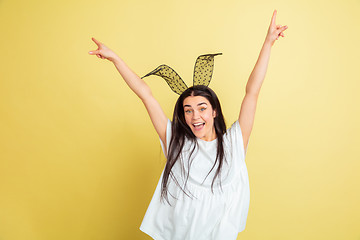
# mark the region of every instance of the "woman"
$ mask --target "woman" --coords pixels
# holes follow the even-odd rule
[[[131,70],[121,58],[103,44],[93,38],[99,49],[88,53],[103,59],[108,59],[113,63],[127,84],[142,101],[146,108],[156,131],[160,138],[164,153],[167,157],[167,162],[141,226],[140,229],[157,240],[182,239],[236,239],[238,232],[244,231],[248,212],[250,195],[247,170],[245,162],[246,151],[254,120],[258,95],[267,69],[271,48],[279,36],[285,37],[283,33],[288,27],[275,24],[276,14],[275,10],[263,45],[258,59],[246,85],[246,94],[243,100],[238,120],[227,131],[222,113],[220,103],[215,93],[209,88],[205,86],[194,86],[185,90],[180,96],[175,106],[172,122],[168,120],[159,104],[152,94],[148,85]]]

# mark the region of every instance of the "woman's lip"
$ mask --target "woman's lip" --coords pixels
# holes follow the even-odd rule
[[[195,126],[193,123],[194,130],[198,131],[201,130],[202,130],[203,126],[204,128],[205,123],[202,123],[202,124]]]

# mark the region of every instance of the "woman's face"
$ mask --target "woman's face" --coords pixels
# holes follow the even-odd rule
[[[216,111],[212,107],[209,101],[205,97],[199,96],[189,96],[184,99],[183,104],[185,120],[187,124],[190,128],[196,137],[206,141],[211,141],[216,139],[216,135],[214,125],[214,119],[216,116]]]

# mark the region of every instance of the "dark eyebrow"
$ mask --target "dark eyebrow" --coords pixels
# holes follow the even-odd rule
[[[196,105],[199,106],[204,104],[207,105],[207,103],[203,102]],[[186,107],[191,107],[191,105],[184,105],[184,109]]]

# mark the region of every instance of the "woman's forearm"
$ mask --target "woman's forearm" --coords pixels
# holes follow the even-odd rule
[[[251,94],[258,95],[265,77],[270,57],[271,49],[272,45],[269,41],[265,40],[256,63],[252,72],[248,80],[246,87],[246,92],[247,94]]]
[[[124,80],[130,88],[140,99],[144,101],[146,97],[152,94],[151,91],[150,87],[136,74],[131,70],[121,58],[117,56],[117,57],[112,60],[116,68]]]
[[[254,68],[248,80],[246,87],[246,94],[252,94],[257,96],[259,93],[263,82],[265,77],[268,66],[271,50],[271,49],[275,42],[280,36],[284,38],[284,32],[288,27],[286,26],[276,25],[276,17],[277,11],[275,10],[272,17],[271,21],[265,40]]]

